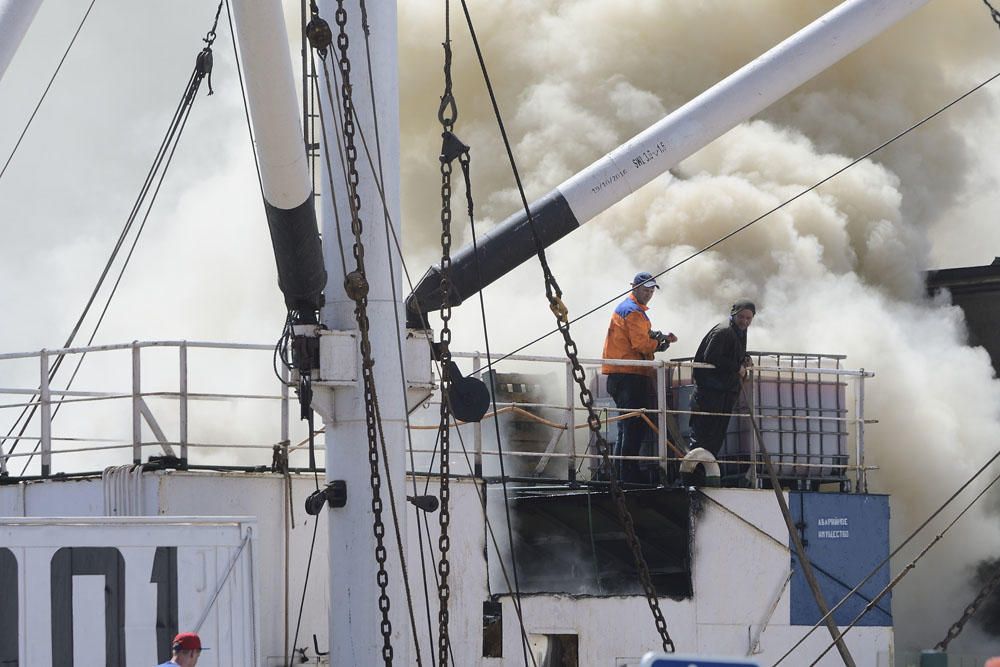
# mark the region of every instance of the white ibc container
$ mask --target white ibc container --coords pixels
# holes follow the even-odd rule
[[[737,416],[730,420],[726,438],[717,458],[723,463],[723,475],[734,475],[746,470],[755,453],[762,449],[769,454],[779,477],[783,479],[842,481],[847,477],[843,467],[847,462],[847,431],[844,419],[847,415],[846,384],[833,374],[807,373],[794,367],[827,367],[843,358],[830,356],[752,353],[756,367],[782,367],[790,370],[757,372],[750,387],[750,396],[761,433],[761,443],[757,447],[750,418]],[[682,368],[668,380],[668,394],[674,410],[689,411],[694,387],[689,368]],[[677,419],[683,436],[690,438],[690,415],[680,414]],[[733,412],[746,414],[750,411],[742,395]],[[766,474],[761,464],[757,474]]]

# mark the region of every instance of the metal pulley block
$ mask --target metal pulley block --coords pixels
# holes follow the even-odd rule
[[[306,26],[306,36],[311,46],[319,52],[321,56],[325,56],[328,49],[332,42],[332,32],[329,23],[315,14]]]
[[[477,378],[469,377],[463,377],[457,365],[449,360],[448,367],[450,382],[448,390],[448,399],[452,414],[459,420],[466,422],[479,422],[488,410],[490,403],[490,395],[485,383]]]
[[[369,284],[365,275],[361,271],[353,270],[345,276],[344,285],[345,291],[350,299],[356,302],[361,300],[367,297],[369,289]]]

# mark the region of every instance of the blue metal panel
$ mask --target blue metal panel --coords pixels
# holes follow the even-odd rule
[[[831,608],[889,555],[889,498],[883,495],[791,492],[788,498],[793,521],[802,527],[802,536],[806,551],[826,600]],[[791,561],[793,571],[790,594],[790,621],[792,625],[812,625],[820,620],[821,615],[793,551]],[[889,565],[884,565],[857,592],[834,613],[834,620],[841,626],[849,624],[890,580]],[[891,593],[887,595],[857,623],[862,626],[892,626]]]

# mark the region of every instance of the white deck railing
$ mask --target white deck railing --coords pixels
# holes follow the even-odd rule
[[[287,370],[278,363],[279,379],[272,370],[273,345],[185,341],[138,341],[127,343],[0,355],[0,375],[9,386],[0,386],[0,473],[22,477],[36,465],[39,476],[53,474],[53,457],[75,457],[59,469],[66,473],[94,470],[94,463],[123,465],[121,450],[129,451],[131,463],[139,464],[150,455],[174,456],[195,463],[267,466],[276,445],[294,462],[305,460],[306,427],[290,418],[294,396],[290,396]],[[536,461],[528,476],[540,475],[551,462],[565,460],[565,480],[574,481],[583,463],[600,457],[587,449],[588,426],[570,364],[565,358],[514,354],[495,366],[529,368],[529,374],[561,369],[562,389],[531,401],[497,401],[497,413],[516,415],[553,432],[542,451],[503,447],[503,454],[513,460]],[[855,489],[867,489],[864,449],[864,411],[864,381],[873,373],[854,369],[760,364],[754,370],[760,376],[822,377],[852,384],[853,401],[833,416],[817,414],[815,408],[797,408],[810,414],[786,414],[770,417],[782,420],[836,421],[852,431],[855,462],[842,464],[795,462],[797,469],[818,465],[853,472]],[[666,465],[684,455],[685,443],[678,436],[674,419],[687,412],[669,407],[665,390],[658,392],[658,408],[644,411],[617,410],[611,403],[600,406],[604,425],[626,418],[646,418],[658,433],[656,454],[632,458]],[[482,475],[485,459],[499,456],[501,450],[485,441],[493,437],[491,413],[481,423],[453,425],[460,434],[472,432],[473,475]],[[655,371],[658,388],[693,368],[691,361],[623,361],[581,358],[591,374],[600,364],[649,366]],[[64,364],[77,361],[91,354],[78,381],[71,388],[59,377],[49,382],[50,369],[61,356]],[[437,410],[417,411],[411,417],[412,432],[433,431]],[[485,354],[456,352],[454,357],[472,364],[466,371],[478,375],[484,370]],[[411,451],[433,459],[435,445],[417,442]],[[229,391],[210,391],[201,386],[222,379]],[[97,422],[111,433],[84,434]],[[276,411],[269,417],[258,406],[247,410],[246,406],[272,405]],[[193,350],[217,356],[192,361]],[[203,406],[230,406],[211,416]],[[74,410],[74,414],[54,419],[63,407]],[[748,463],[756,462],[760,443],[755,444]],[[751,481],[756,484],[756,466],[750,466]],[[128,408],[100,409],[96,406],[124,405]],[[147,364],[151,354],[158,355],[155,363]],[[108,360],[118,354],[118,365]],[[161,405],[176,401],[174,408]],[[425,405],[436,403],[435,395]]]

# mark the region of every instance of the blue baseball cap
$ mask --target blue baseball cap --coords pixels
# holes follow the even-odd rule
[[[658,288],[660,287],[656,282],[655,278],[648,272],[639,272],[634,278],[631,285],[634,287],[640,286],[650,288]]]

